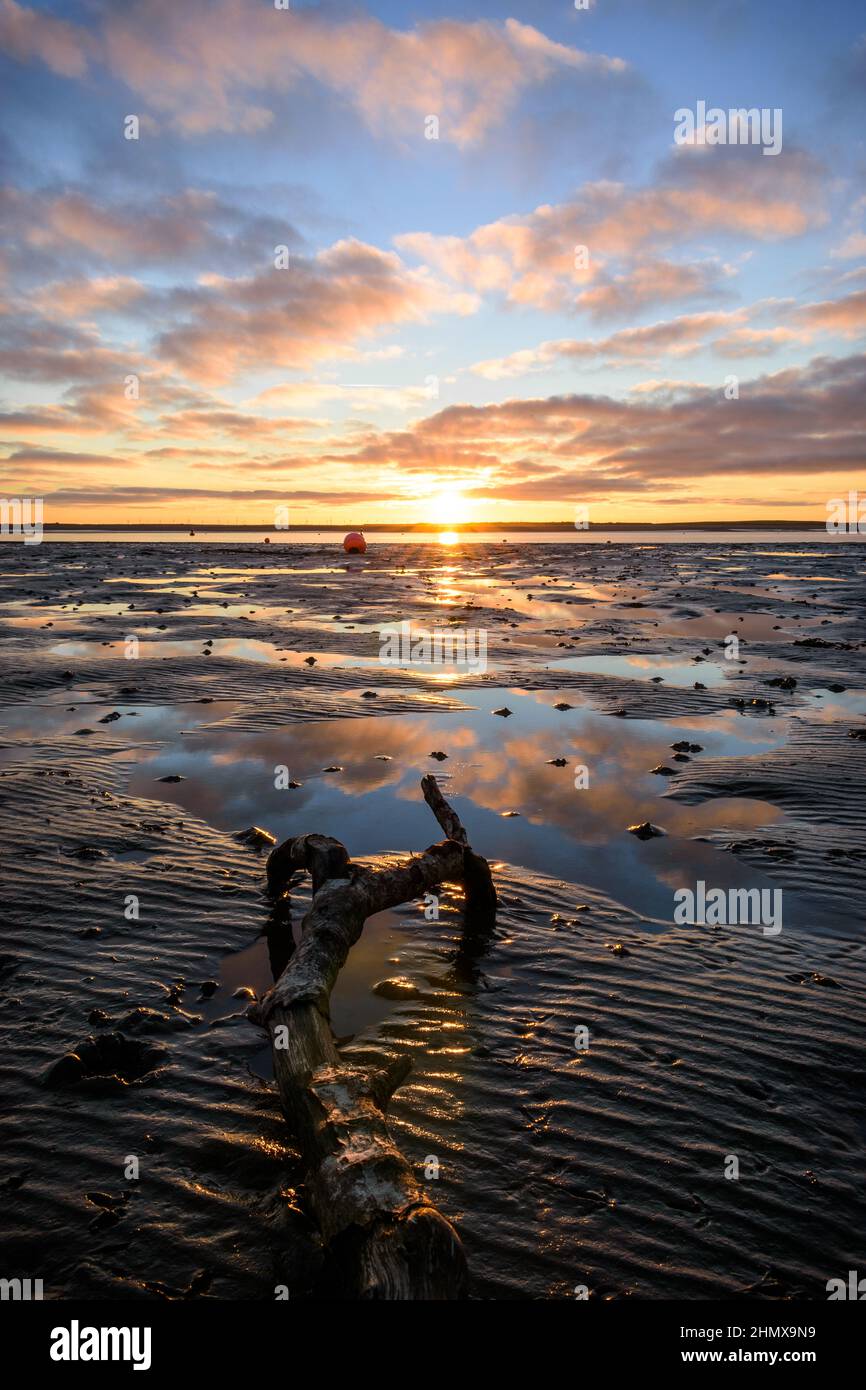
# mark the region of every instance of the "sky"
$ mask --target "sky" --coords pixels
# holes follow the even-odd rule
[[[44,499],[45,522],[289,525],[491,521],[825,519],[828,500],[866,486],[866,12],[859,0],[612,0],[348,5],[296,0],[90,0],[29,4],[0,0],[0,496]],[[764,111],[764,132],[751,128],[731,111]]]

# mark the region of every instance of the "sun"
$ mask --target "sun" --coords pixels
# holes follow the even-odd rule
[[[460,540],[460,534],[454,531],[446,531],[439,533],[437,538],[440,544],[451,546],[458,544]]]
[[[445,489],[432,497],[430,504],[429,520],[438,525],[452,528],[456,525],[460,525],[468,520],[469,504],[457,489]]]

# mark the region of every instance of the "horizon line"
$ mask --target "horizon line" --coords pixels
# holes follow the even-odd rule
[[[195,521],[174,522],[156,521],[116,522],[110,521],[84,522],[56,520],[44,523],[44,530],[62,530],[189,531],[194,530],[284,533],[297,532],[344,532],[350,530],[378,532],[465,533],[521,530],[533,532],[553,531],[662,530],[699,530],[788,529],[793,528],[826,529],[826,518],[814,519],[755,518],[750,519],[647,521],[592,522],[577,528],[572,521],[477,521],[449,524],[424,522],[406,523],[384,522],[344,523],[300,523],[286,527],[278,527],[268,523],[246,523]]]

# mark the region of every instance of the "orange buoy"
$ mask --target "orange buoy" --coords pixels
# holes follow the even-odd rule
[[[346,535],[343,542],[343,547],[347,554],[362,554],[366,552],[366,541],[361,532],[353,531]]]

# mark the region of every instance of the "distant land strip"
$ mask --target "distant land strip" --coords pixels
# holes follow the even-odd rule
[[[755,520],[644,522],[591,522],[587,527],[575,528],[574,522],[507,522],[497,521],[454,524],[416,523],[361,523],[353,528],[368,532],[437,533],[445,531],[461,534],[508,531],[535,532],[613,531],[618,532],[641,531],[739,531],[761,529],[769,531],[798,529],[819,531],[826,530],[826,520],[795,520],[761,519]],[[263,531],[320,532],[346,532],[349,523],[296,524],[286,528],[278,528],[266,523],[248,524],[197,522],[174,523],[148,522],[121,523],[109,522],[85,523],[56,521],[45,523],[45,530],[82,531],[157,531],[171,533],[184,533],[193,530],[204,532],[241,532],[258,533]]]

